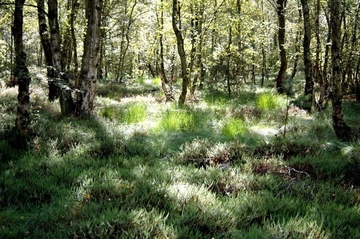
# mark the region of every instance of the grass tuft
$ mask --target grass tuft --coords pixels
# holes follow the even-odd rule
[[[158,124],[160,129],[164,131],[171,132],[178,131],[182,132],[187,131],[194,131],[196,128],[196,117],[194,113],[190,111],[180,109],[176,109],[174,110],[167,110],[164,115],[161,119]]]
[[[222,133],[226,136],[232,139],[233,139],[244,134],[246,129],[246,128],[244,125],[244,124],[243,120],[239,119],[231,118],[230,120],[226,122],[222,128]]]
[[[264,92],[259,94],[258,94],[255,101],[256,106],[261,110],[273,110],[280,107],[279,98],[280,97],[276,94],[272,92]]]

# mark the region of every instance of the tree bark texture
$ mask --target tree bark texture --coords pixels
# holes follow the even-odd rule
[[[61,68],[61,54],[60,50],[61,44],[61,38],[59,25],[58,20],[58,1],[56,0],[49,0],[48,3],[48,19],[50,31],[50,38],[52,57],[53,64],[59,75],[59,72]]]
[[[278,31],[278,41],[280,53],[280,67],[277,78],[276,79],[276,86],[277,92],[281,94],[284,93],[284,82],[286,78],[287,62],[285,43],[285,28],[286,24],[285,17],[286,4],[286,0],[277,0],[277,6],[278,26],[279,26]]]
[[[314,99],[314,85],[312,67],[311,52],[310,48],[311,38],[311,33],[310,16],[309,11],[308,0],[301,0],[302,7],[304,28],[303,49],[304,66],[305,80],[305,90],[304,95],[308,97],[309,108],[306,110],[312,111],[313,109],[315,97]]]
[[[100,41],[100,30],[101,20],[102,4],[102,0],[87,0],[86,10],[87,28],[86,35],[84,41],[84,52],[82,60],[82,64],[79,77],[81,87],[79,93],[78,98],[80,105],[80,113],[86,116],[90,116],[93,114],[94,104],[95,92],[97,77],[97,71],[99,55]]]
[[[184,42],[182,34],[179,29],[178,24],[180,24],[180,7],[178,4],[178,0],[173,0],[172,17],[172,24],[175,35],[176,36],[178,53],[180,58],[181,64],[182,85],[182,89],[181,94],[179,98],[178,104],[181,106],[184,105],[186,97],[188,85],[189,85],[189,80],[188,76],[186,58],[186,54],[184,48]]]
[[[63,82],[62,80],[66,79],[64,72],[61,72],[61,37],[58,19],[58,0],[48,0],[48,19],[50,31],[50,40],[52,60],[53,79],[51,79],[57,90],[57,95],[60,99],[60,103],[61,111],[62,115],[71,115],[74,111],[74,104],[71,93],[71,89],[65,84],[68,82]]]
[[[70,28],[72,43],[73,52],[74,72],[74,76],[75,88],[78,89],[79,87],[79,75],[78,71],[79,69],[79,65],[77,51],[77,41],[75,33],[75,28],[74,26],[78,11],[80,5],[78,1],[79,0],[73,0],[70,19]]]
[[[332,98],[333,110],[332,114],[333,122],[333,127],[338,139],[345,141],[350,140],[352,135],[350,127],[346,123],[343,118],[342,105],[342,95],[341,82],[342,78],[341,73],[341,50],[340,46],[341,44],[340,40],[341,32],[341,23],[340,14],[341,4],[341,0],[331,0],[330,5],[330,10],[331,16],[330,21],[332,46],[331,50],[332,56],[332,66],[333,88],[333,93]]]
[[[26,65],[26,59],[27,55],[24,51],[23,36],[23,7],[26,0],[15,0],[14,19],[12,30],[12,33],[14,37],[15,59],[15,66],[14,75],[17,79],[18,83],[18,102],[16,119],[15,124],[17,132],[17,143],[20,148],[26,148],[27,144],[29,127],[30,123],[30,98],[29,87],[31,80],[28,69]]]
[[[46,17],[45,10],[44,0],[38,0],[37,4],[38,6],[38,15],[39,33],[43,50],[44,52],[46,63],[47,68],[48,86],[48,100],[53,101],[57,98],[58,94],[58,88],[55,83],[57,75],[56,74],[56,69],[54,69],[52,56],[52,52],[49,33],[46,21]]]
[[[324,103],[325,89],[325,83],[324,78],[322,72],[320,59],[321,49],[320,25],[320,14],[321,4],[320,0],[316,0],[316,4],[315,23],[316,47],[315,68],[314,77],[315,80],[319,85],[320,90],[319,99],[317,103],[318,108],[322,108]]]

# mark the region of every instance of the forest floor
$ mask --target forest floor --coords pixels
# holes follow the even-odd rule
[[[47,102],[46,84],[40,73],[33,80],[31,85],[32,133],[31,149],[25,151],[13,150],[7,138],[0,141],[0,238],[335,238],[360,238],[360,142],[356,141],[346,143],[337,140],[332,125],[330,108],[311,114],[290,103],[292,99],[276,94],[272,89],[243,85],[241,91],[231,97],[219,90],[199,92],[196,99],[179,108],[175,102],[164,102],[158,80],[137,80],[126,86],[100,81],[97,91],[95,114],[92,119],[80,119],[72,117],[61,117],[58,102]],[[0,131],[5,132],[14,125],[17,88],[0,88]],[[345,101],[344,106],[345,119],[352,128],[359,128],[360,106],[352,101]],[[284,121],[288,104],[288,122]]]

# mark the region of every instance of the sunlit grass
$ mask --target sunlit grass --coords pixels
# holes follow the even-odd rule
[[[28,151],[13,150],[6,140],[0,141],[0,238],[338,238],[360,238],[359,142],[345,143],[337,141],[331,127],[331,112],[309,114],[294,107],[290,110],[286,138],[281,134],[284,123],[284,98],[273,93],[245,92],[237,97],[232,97],[219,93],[199,103],[192,103],[182,108],[166,103],[159,103],[151,96],[128,97],[119,99],[107,96],[98,97],[96,104],[96,115],[90,119],[60,117],[57,103],[47,103],[44,97],[34,97],[34,109],[39,110],[33,124],[36,134]],[[5,114],[12,99],[4,93],[4,108],[0,108],[0,113]],[[119,89],[108,87],[103,93],[108,90],[120,98]],[[258,106],[255,99],[260,99],[263,94],[268,94]],[[351,118],[354,123],[357,114],[352,113]],[[357,109],[352,105],[346,112]]]
[[[255,101],[256,106],[261,110],[272,110],[286,106],[285,105],[284,99],[283,101],[280,96],[273,92],[262,92],[257,95]]]
[[[102,109],[101,114],[102,117],[110,119],[115,120],[115,119],[122,123],[126,123],[128,124],[141,122],[145,120],[147,115],[147,107],[145,104],[137,103],[128,103],[127,105],[121,106],[115,105],[111,106],[107,106]]]
[[[158,124],[159,129],[170,132],[175,131],[191,131],[195,130],[196,126],[196,121],[194,113],[185,110],[177,109],[172,109],[166,111],[161,119]]]
[[[244,134],[246,129],[246,128],[243,121],[240,119],[236,119],[232,118],[226,122],[222,128],[222,133],[226,136],[233,139]]]
[[[159,77],[155,77],[153,80],[153,84],[155,85],[159,85],[160,86],[162,82],[161,83],[161,78]]]

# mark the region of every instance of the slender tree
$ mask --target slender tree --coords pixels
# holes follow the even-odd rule
[[[47,68],[48,88],[48,98],[50,101],[54,101],[58,96],[58,88],[55,83],[57,75],[56,70],[54,67],[53,62],[52,48],[51,47],[49,31],[47,25],[45,7],[44,0],[38,0],[37,4],[38,6],[38,15],[39,33],[41,41],[43,52],[44,50],[45,59]]]
[[[25,0],[15,0],[14,19],[12,30],[12,33],[14,37],[15,59],[15,66],[14,75],[17,80],[18,84],[18,104],[17,109],[16,120],[15,124],[17,132],[17,143],[20,148],[26,148],[27,146],[28,135],[30,123],[30,96],[29,87],[31,80],[28,69],[26,63],[27,56],[24,50],[23,35],[23,9]]]
[[[187,69],[186,56],[184,48],[184,40],[181,31],[180,31],[178,26],[181,22],[180,13],[180,8],[178,0],[173,0],[172,13],[172,24],[175,35],[176,36],[178,53],[180,58],[181,65],[182,87],[181,95],[180,95],[178,103],[180,106],[184,105],[186,97],[188,85],[189,85],[189,81]]]
[[[285,16],[286,6],[287,0],[277,0],[276,5],[277,3],[276,8],[278,19],[278,43],[280,54],[280,67],[276,80],[276,88],[278,93],[284,93],[284,82],[286,78],[287,62],[285,43],[286,21]]]
[[[308,3],[308,0],[301,0],[302,7],[304,28],[303,47],[304,70],[305,74],[305,91],[304,95],[309,98],[308,99],[309,106],[308,108],[309,112],[314,110],[313,108],[315,99],[314,94],[314,89],[313,72],[312,67],[311,52],[310,48],[311,38],[311,34],[310,15]]]
[[[167,78],[165,70],[165,65],[164,60],[165,62],[164,55],[164,1],[162,0],[160,2],[160,14],[157,14],[159,29],[159,40],[158,38],[159,44],[159,72],[161,80],[162,89],[165,95],[166,99],[166,101],[170,101],[174,100],[174,98],[172,90],[172,80],[170,83],[169,90],[167,86],[169,82]]]
[[[342,92],[341,83],[342,79],[341,74],[341,43],[340,39],[341,35],[341,21],[340,17],[341,5],[341,0],[330,0],[330,10],[331,18],[330,16],[331,35],[332,47],[331,45],[332,63],[333,91],[332,99],[333,109],[332,115],[333,121],[333,127],[335,132],[337,136],[340,140],[346,141],[350,140],[352,135],[350,127],[346,123],[343,118],[342,105]]]
[[[99,56],[100,40],[100,30],[101,20],[102,4],[102,0],[87,0],[86,3],[86,10],[87,28],[86,35],[84,41],[84,53],[82,59],[82,64],[80,72],[79,79],[81,87],[77,97],[78,97],[77,102],[80,112],[81,115],[90,116],[92,115],[94,107],[95,92],[97,77],[97,69]]]
[[[61,72],[61,41],[62,43],[59,24],[58,5],[58,0],[48,0],[48,19],[50,31],[50,41],[52,61],[53,79],[52,79],[57,89],[57,95],[60,99],[60,103],[61,111],[62,115],[71,115],[74,111],[74,104],[73,99],[71,93],[71,89],[67,85],[67,78],[65,72]],[[48,49],[44,49],[44,51]]]

